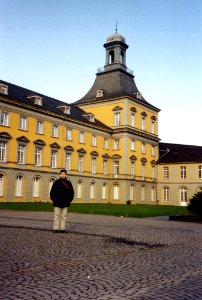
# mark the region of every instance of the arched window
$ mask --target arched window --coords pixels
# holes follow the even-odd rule
[[[155,188],[153,186],[151,189],[151,201],[152,203],[155,199]]]
[[[130,201],[133,201],[134,199],[134,184],[131,184],[130,187]]]
[[[141,186],[141,201],[145,201],[145,186]]]
[[[113,192],[114,190],[113,196],[114,200],[119,200],[119,187],[118,183],[115,183],[114,185],[114,189]]]
[[[49,184],[49,194],[50,192],[50,191],[55,180],[56,180],[53,176],[51,179],[50,177]]]
[[[78,181],[77,186],[77,197],[78,199],[82,198],[82,181]]]
[[[102,186],[102,199],[106,199],[107,197],[107,185],[105,182]]]
[[[16,185],[15,196],[20,197],[22,196],[23,184],[23,177],[22,175],[18,175],[16,178]]]
[[[109,53],[109,64],[113,64],[114,62],[114,50],[111,50]]]
[[[95,199],[95,182],[92,182],[90,186],[90,199]]]
[[[39,197],[40,182],[40,177],[36,176],[35,178],[34,176],[33,183],[33,197]]]
[[[0,196],[3,196],[4,192],[4,175],[2,174],[0,174]]]

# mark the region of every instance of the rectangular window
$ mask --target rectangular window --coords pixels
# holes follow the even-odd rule
[[[36,147],[35,150],[35,165],[37,166],[41,166],[42,164],[42,149],[40,147]]]
[[[57,168],[57,151],[55,150],[51,150],[51,168]]]
[[[131,112],[131,126],[134,127],[135,127],[135,112]]]
[[[119,175],[119,170],[120,172],[119,165],[119,161],[114,161],[114,177],[118,177]]]
[[[104,138],[104,142],[103,147],[104,149],[108,149],[108,139]]]
[[[33,197],[39,197],[39,190],[40,178],[39,177],[35,177],[34,179],[33,186]]]
[[[152,145],[151,150],[151,155],[154,156],[155,156],[155,146]]]
[[[23,179],[21,175],[18,175],[16,179],[16,191],[15,196],[20,197],[22,196],[22,181]]]
[[[94,134],[92,137],[92,146],[97,146],[97,138]]]
[[[121,124],[121,116],[120,112],[115,112],[114,117],[114,126],[120,126]]]
[[[146,128],[145,122],[146,124],[145,120],[146,121],[144,116],[142,116],[141,123],[141,129],[143,130],[147,129]]]
[[[180,179],[186,179],[186,166],[180,166]]]
[[[135,141],[133,140],[131,140],[131,150],[134,151],[135,151]]]
[[[146,153],[146,147],[145,143],[142,143],[142,153]]]
[[[68,128],[67,127],[66,135],[66,139],[70,141],[72,140],[72,130]]]
[[[168,187],[164,187],[163,192],[163,200],[164,202],[168,202],[169,200],[169,188]]]
[[[6,160],[6,145],[7,147],[6,142],[1,142],[0,140],[0,162],[5,162]]]
[[[20,122],[19,126],[20,130],[27,130],[27,118],[23,116],[20,116]]]
[[[107,198],[106,195],[106,184],[103,184],[102,189],[102,198],[103,200]]]
[[[92,158],[91,163],[91,173],[95,174],[96,172],[96,158]]]
[[[119,139],[115,139],[114,142],[114,149],[120,149],[120,140]]]
[[[25,164],[25,146],[21,144],[18,145],[17,161],[18,164]]]
[[[103,159],[103,175],[107,175],[108,173],[108,169],[107,171],[108,168],[107,167],[108,163],[107,165],[107,160],[105,159]]]
[[[79,134],[79,143],[84,143],[84,134],[85,133],[81,132]]]
[[[154,134],[155,134],[155,121],[153,120],[151,120],[151,133]]]
[[[0,121],[0,125],[7,126],[9,126],[9,113],[5,111],[1,111]]]
[[[199,179],[202,179],[202,166],[201,164],[198,168]]]
[[[169,167],[168,166],[164,166],[163,169],[163,178],[164,180],[169,179]]]
[[[82,155],[79,155],[78,167],[78,171],[81,172],[83,172],[84,159]]]
[[[131,176],[134,177],[135,175],[135,163],[133,160],[131,163]]]
[[[153,181],[155,178],[155,166],[151,166],[151,177]]]
[[[54,137],[58,137],[58,126],[57,125],[53,125],[52,128],[52,136]]]
[[[71,154],[70,153],[66,153],[65,158],[65,169],[67,170],[71,170]]]
[[[0,196],[3,196],[4,182],[4,175],[0,174]]]
[[[36,128],[36,133],[39,134],[43,134],[44,132],[44,122],[40,121],[37,121]]]
[[[141,172],[142,180],[145,180],[145,164],[142,164],[141,167]]]

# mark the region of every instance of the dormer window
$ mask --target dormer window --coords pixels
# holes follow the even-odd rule
[[[104,90],[100,89],[101,90],[97,90],[96,94],[96,98],[101,97],[105,96],[104,95]]]
[[[139,92],[135,92],[133,93],[137,99],[142,99],[142,94]]]
[[[91,113],[86,113],[88,114],[83,114],[83,116],[89,120],[91,122],[95,122],[95,119],[93,114]]]
[[[70,114],[70,107],[66,105],[64,105],[56,107],[58,108],[65,114],[71,115]]]
[[[8,95],[8,86],[4,84],[0,84],[0,93],[2,93]]]
[[[42,106],[42,97],[35,95],[31,96],[28,96],[27,98],[32,100],[34,104],[41,106]]]

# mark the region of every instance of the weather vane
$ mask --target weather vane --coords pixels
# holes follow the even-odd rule
[[[116,19],[115,26],[115,32],[117,35],[118,29],[118,21]]]

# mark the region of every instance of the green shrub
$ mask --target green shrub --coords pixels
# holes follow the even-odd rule
[[[195,215],[200,216],[202,216],[202,191],[201,191],[197,193],[190,199],[190,204],[188,206],[188,210]]]

